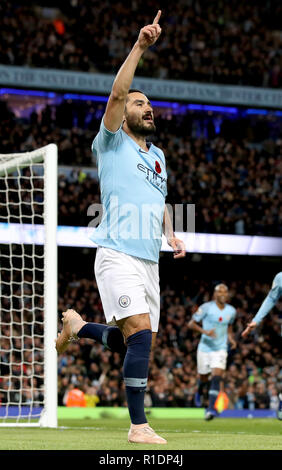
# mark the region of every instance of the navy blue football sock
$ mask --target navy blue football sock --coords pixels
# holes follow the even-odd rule
[[[91,323],[89,322],[84,325],[78,333],[77,336],[80,338],[88,338],[93,339],[102,344],[113,352],[126,353],[126,347],[124,343],[124,338],[121,332],[118,327],[116,327],[95,323]]]
[[[204,389],[207,384],[207,382],[203,381],[200,379],[198,381],[198,386],[197,392],[201,397],[203,394]]]
[[[214,410],[215,409],[214,407],[220,388],[221,376],[213,376],[211,380],[211,383],[209,393],[209,405],[208,409],[210,410]]]
[[[127,338],[127,351],[124,362],[123,372],[126,389],[127,400],[130,417],[133,424],[142,424],[147,422],[144,409],[144,398],[147,384],[149,361],[152,339],[152,334],[151,330],[148,329],[142,330],[132,335]]]
[[[207,387],[208,383],[207,381],[202,381],[200,378],[197,383],[198,387],[197,386],[197,391],[195,395],[195,403],[196,407],[201,407],[202,405],[203,398],[204,388]]]

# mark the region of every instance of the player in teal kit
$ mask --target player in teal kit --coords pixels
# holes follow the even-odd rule
[[[242,333],[242,337],[245,337],[260,324],[262,320],[276,304],[280,297],[282,297],[282,272],[279,272],[275,277],[273,281],[272,287],[255,316]],[[280,391],[279,396],[279,403],[277,415],[278,419],[282,421],[282,394]]]
[[[140,91],[130,89],[136,68],[144,52],[156,42],[161,33],[161,29],[158,23],[161,14],[160,10],[152,24],[141,29],[137,40],[115,78],[99,132],[93,141],[92,150],[97,162],[103,212],[101,223],[93,232],[92,239],[98,246],[95,261],[95,275],[105,314],[107,325],[85,322],[78,313],[71,309],[63,313],[64,328],[56,343],[57,351],[61,353],[66,349],[71,336],[95,339],[111,350],[124,354],[123,375],[131,424],[128,436],[129,442],[151,444],[166,444],[166,440],[156,434],[148,424],[144,409],[144,397],[147,383],[150,353],[157,334],[160,313],[159,270],[158,264],[163,232],[174,252],[174,258],[185,257],[185,244],[175,236],[165,203],[167,191],[167,177],[164,154],[161,149],[146,140],[148,136],[156,131],[153,108],[147,96]]]
[[[188,324],[191,329],[201,333],[201,338],[198,346],[197,355],[197,366],[199,377],[198,391],[196,397],[196,405],[201,407],[201,399],[203,390],[208,384],[209,376],[211,372],[211,382],[209,390],[209,405],[205,415],[205,420],[212,420],[217,414],[215,407],[215,403],[219,392],[223,374],[226,368],[228,340],[232,348],[236,348],[236,343],[233,337],[232,330],[232,325],[236,315],[236,311],[234,307],[226,303],[228,296],[228,290],[227,286],[223,284],[218,284],[214,290],[214,300],[201,305]],[[202,322],[202,328],[198,323]]]

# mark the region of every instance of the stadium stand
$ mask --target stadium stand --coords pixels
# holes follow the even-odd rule
[[[164,149],[167,159],[168,177],[168,203],[196,204],[196,231],[208,233],[224,233],[277,236],[281,236],[282,219],[281,188],[282,171],[281,160],[282,150],[281,117],[271,112],[267,117],[259,115],[239,113],[234,116],[215,111],[177,110],[162,108],[156,108],[157,137],[151,137],[155,144]],[[93,138],[98,130],[105,105],[88,101],[63,99],[59,105],[30,106],[29,113],[22,117],[16,117],[21,101],[14,105],[7,99],[0,102],[2,112],[0,153],[10,153],[14,151],[28,151],[51,142],[57,142],[59,147],[59,164],[65,167],[60,169],[59,186],[59,225],[88,225],[87,209],[91,204],[99,202],[96,164],[91,153],[91,145]],[[71,172],[66,167],[71,165],[77,166]],[[85,173],[84,167],[93,169]]]
[[[273,311],[253,338],[242,341],[240,335],[247,321],[256,311],[270,287],[265,283],[250,281],[232,281],[230,287],[232,304],[237,307],[238,314],[235,324],[235,337],[240,344],[235,352],[230,352],[225,380],[225,389],[229,399],[229,407],[235,409],[263,409],[277,406],[277,385],[282,385],[282,368],[280,327],[278,313],[281,303]],[[200,337],[187,329],[188,320],[197,305],[209,300],[212,289],[212,282],[192,279],[189,286],[185,291],[178,291],[169,285],[161,291],[161,323],[150,371],[149,385],[146,400],[147,406],[176,406],[195,407],[194,398],[197,384],[196,361],[196,349]],[[121,370],[121,356],[117,353],[113,354],[102,346],[90,340],[82,339],[77,343],[73,343],[65,354],[61,355],[59,361],[59,405],[66,405],[66,395],[73,385],[78,386],[87,396],[96,397],[94,401],[98,406],[125,406],[125,395]],[[103,312],[95,280],[64,272],[59,275],[59,313],[69,307],[77,309],[86,321],[103,322]],[[26,372],[25,390],[22,397],[22,402],[27,404],[29,399],[28,366]],[[1,362],[5,364],[5,344],[3,344]],[[40,389],[41,383],[34,379],[33,387]],[[13,371],[15,376],[20,368],[15,362]],[[14,394],[12,401],[19,399],[19,393],[6,391]],[[1,400],[4,404],[6,398],[2,391]],[[28,343],[27,345],[26,361],[28,364]],[[15,335],[17,326],[13,328]],[[38,375],[43,372],[38,369]]]
[[[268,283],[251,281],[233,281],[229,284],[232,297],[230,303],[237,308],[237,317],[234,328],[235,337],[239,344],[236,350],[229,353],[228,368],[225,377],[225,390],[228,396],[230,409],[264,409],[277,407],[277,386],[282,384],[281,335],[279,317],[280,302],[267,318],[255,336],[242,341],[240,335],[249,318],[256,312],[269,288]],[[187,323],[197,305],[209,300],[213,282],[191,279],[185,291],[167,285],[161,292],[161,315],[160,328],[150,370],[148,390],[146,398],[147,406],[162,407],[195,407],[194,401],[197,384],[196,359],[196,352],[199,336],[188,329]],[[91,340],[82,339],[77,343],[73,343],[65,354],[59,357],[59,405],[65,405],[69,390],[78,387],[86,396],[86,406],[126,406],[125,392],[122,377],[122,359],[118,353],[112,353],[99,344]],[[67,308],[76,308],[86,321],[104,323],[103,311],[96,283],[90,278],[82,278],[78,275],[68,272],[61,272],[59,278],[59,314]],[[7,396],[3,390],[0,398],[3,405],[6,400],[28,404],[32,388],[36,390],[38,401],[42,400],[41,389],[43,385],[42,374],[42,365],[37,365],[37,377],[30,384],[28,363],[32,361],[30,347],[31,337],[25,337],[25,372],[21,371],[20,359],[15,351],[12,384],[9,384],[9,353],[4,351],[10,349],[10,341],[5,339],[2,346],[1,364],[7,364],[7,370],[2,371],[3,376],[2,389],[7,389]],[[21,372],[25,376],[23,392],[18,393]],[[16,338],[18,326],[13,327],[14,343],[22,340]],[[5,386],[5,373],[8,379]],[[40,362],[40,355],[35,359]]]
[[[162,2],[163,15],[161,24],[165,27],[165,34],[156,47],[151,47],[137,69],[137,75],[161,78],[189,80],[203,82],[259,86],[277,88],[281,87],[282,79],[281,27],[282,17],[281,1],[275,0],[268,1],[260,0],[252,4],[245,2],[239,4],[235,0],[218,2],[214,0],[189,1],[180,0],[175,5],[167,0]],[[46,8],[46,2],[25,2],[24,6],[18,2],[6,0],[1,2],[0,13],[1,43],[0,63],[8,65],[27,65],[33,67],[39,67],[109,73],[116,73],[134,41],[140,28],[150,20],[152,12],[156,9],[154,2],[125,1],[113,3],[108,0],[103,2],[92,0],[82,4],[79,0],[68,2],[61,2],[59,6],[51,3],[52,8]],[[128,24],[126,18],[133,15],[134,21]]]

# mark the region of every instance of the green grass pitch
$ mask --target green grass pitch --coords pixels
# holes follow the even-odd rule
[[[282,422],[274,419],[216,419],[210,422],[206,422],[201,419],[151,419],[150,424],[161,436],[167,439],[168,445],[151,445],[131,444],[127,442],[127,436],[129,425],[129,419],[113,419],[60,420],[58,429],[0,427],[0,450],[136,450],[159,450],[163,449],[170,450],[282,450]]]

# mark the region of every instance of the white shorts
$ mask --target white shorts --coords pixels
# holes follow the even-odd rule
[[[122,319],[139,314],[149,313],[151,322],[151,327],[153,332],[157,332],[159,323],[160,311],[160,301],[159,268],[158,263],[132,256],[112,249],[99,246],[97,249],[94,270],[107,324],[116,324],[116,320]]]
[[[197,369],[199,374],[205,375],[210,373],[212,369],[217,368],[225,370],[226,369],[227,355],[227,350],[222,350],[210,352],[204,352],[197,349]]]

